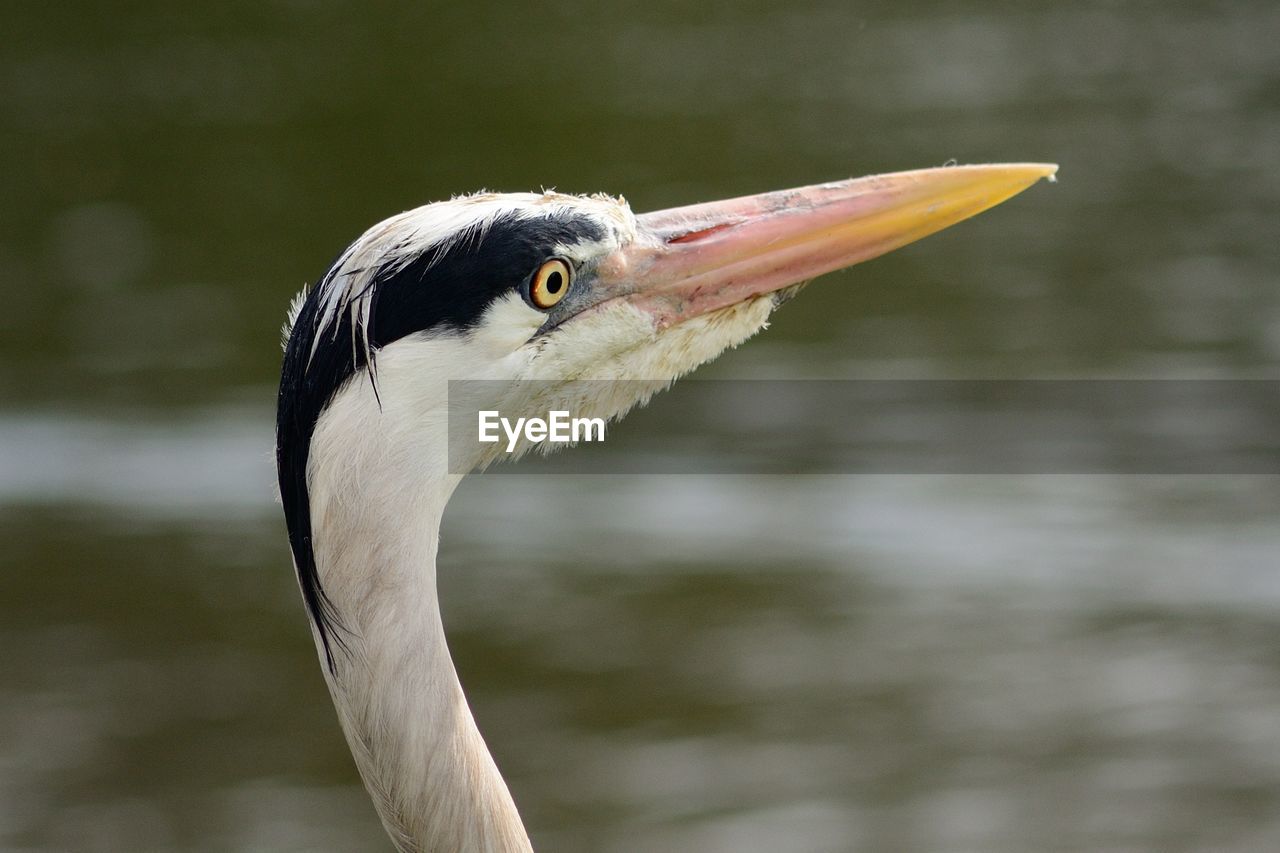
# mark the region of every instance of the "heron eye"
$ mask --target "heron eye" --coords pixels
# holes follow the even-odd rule
[[[558,259],[551,259],[542,264],[533,277],[530,292],[530,299],[536,307],[546,310],[551,308],[563,299],[569,288],[571,280],[571,269],[565,261]]]

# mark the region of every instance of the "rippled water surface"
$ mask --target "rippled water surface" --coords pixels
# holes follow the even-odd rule
[[[358,782],[317,668],[289,564],[270,463],[279,330],[289,298],[367,225],[404,207],[478,188],[621,192],[639,209],[950,161],[1056,160],[1062,178],[924,243],[809,286],[763,336],[701,371],[715,379],[1013,379],[1276,380],[1280,359],[1280,8],[1274,4],[704,3],[371,6],[323,1],[212,5],[13,3],[0,12],[0,289],[0,848],[18,850],[388,850]],[[446,626],[474,710],[540,849],[551,851],[1264,851],[1280,849],[1280,443],[1265,418],[1234,434],[1261,474],[1232,464],[1191,474],[1115,466],[914,466],[861,473],[847,461],[894,441],[972,423],[970,407],[933,398],[926,425],[903,417],[868,435],[772,400],[727,419],[709,391],[694,422],[674,395],[621,423],[608,441],[632,466],[571,474],[539,460],[466,481],[447,512],[440,563]],[[638,474],[657,451],[660,470],[716,471],[718,459],[768,454],[771,465],[730,466],[735,473]],[[1062,415],[1089,426],[1098,416],[1085,401]]]

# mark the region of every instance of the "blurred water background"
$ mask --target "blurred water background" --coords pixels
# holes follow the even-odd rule
[[[279,330],[289,298],[362,229],[394,211],[476,188],[622,192],[637,210],[949,161],[1049,160],[1062,163],[1061,180],[906,250],[811,285],[759,339],[703,370],[704,378],[1017,378],[1274,379],[1280,365],[1280,5],[1264,2],[663,2],[369,5],[321,0],[193,4],[12,1],[0,15],[0,635],[0,849],[31,851],[388,850],[355,774],[316,666],[289,563],[270,462]],[[1111,473],[573,476],[538,472],[469,479],[446,515],[440,577],[451,643],[477,716],[540,849],[551,851],[1266,851],[1280,848],[1280,483],[1274,475]],[[794,421],[780,413],[752,424],[773,452],[820,473],[822,448],[788,440]],[[680,419],[659,400],[615,431],[652,437]],[[716,458],[717,435],[682,451]],[[1275,441],[1255,449],[1276,471]]]

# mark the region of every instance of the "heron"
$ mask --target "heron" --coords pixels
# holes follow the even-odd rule
[[[493,380],[513,388],[500,402],[505,414],[531,417],[553,406],[612,422],[678,378],[764,329],[774,309],[812,278],[885,253],[992,207],[1057,172],[1054,164],[1020,163],[931,168],[852,179],[638,214],[620,196],[480,192],[418,207],[374,225],[345,249],[316,283],[295,298],[287,318],[278,406],[276,458],[280,493],[295,569],[322,671],[356,767],[391,840],[400,851],[529,851],[533,848],[512,796],[474,720],[448,648],[437,594],[436,562],[442,513],[464,474],[490,462],[493,451],[478,449],[458,461],[447,453],[450,380]]]

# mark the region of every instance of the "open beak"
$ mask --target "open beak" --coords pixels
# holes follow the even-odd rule
[[[604,261],[596,273],[610,297],[625,300],[649,315],[660,329],[884,254],[977,214],[1026,189],[1041,178],[1053,178],[1057,165],[1025,163],[943,167],[879,175],[658,211],[637,216],[637,240]]]

